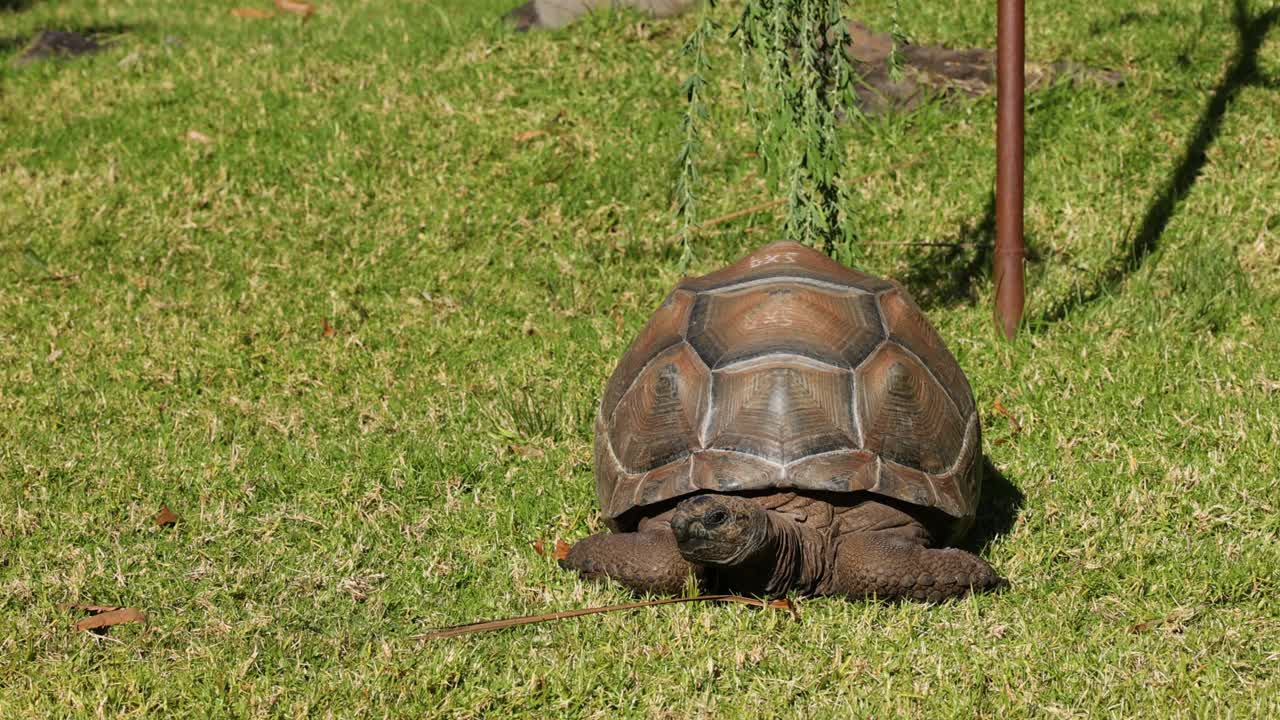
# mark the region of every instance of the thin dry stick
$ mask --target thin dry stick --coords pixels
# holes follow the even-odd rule
[[[672,598],[592,608],[585,608],[559,612],[458,625],[440,628],[429,633],[412,636],[413,639],[426,640],[441,639],[474,633],[498,630],[516,626],[564,619],[594,614],[628,610],[670,604],[706,601],[713,602],[733,602],[759,607],[767,607],[789,611],[794,620],[799,620],[798,612],[793,604],[786,599],[767,601],[734,595],[705,595],[696,597]]]
[[[788,202],[786,198],[781,198],[768,201],[719,216],[697,225],[691,229],[694,232],[699,232],[713,226],[734,220],[740,217],[775,208]],[[679,237],[673,236],[673,240]]]
[[[928,241],[868,241],[861,244],[871,246],[913,246],[936,247],[978,247],[980,243],[956,242]]]
[[[773,209],[787,203],[787,198],[768,200],[746,208],[740,209],[705,221],[689,229],[689,233],[699,233],[714,226],[734,220],[741,217]],[[882,168],[850,180],[850,185],[864,182],[891,170],[898,171],[907,169],[916,165],[923,159],[923,155],[917,155],[904,164],[888,168]],[[668,239],[668,244],[678,241],[682,233],[677,233]]]

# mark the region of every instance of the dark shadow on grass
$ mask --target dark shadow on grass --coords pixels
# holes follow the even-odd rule
[[[1090,288],[1050,307],[1040,320],[1040,324],[1055,323],[1112,291],[1143,264],[1148,257],[1158,249],[1161,238],[1179,203],[1195,185],[1207,161],[1207,151],[1217,138],[1229,106],[1243,88],[1254,86],[1267,87],[1266,79],[1259,72],[1257,61],[1258,52],[1268,32],[1280,17],[1280,6],[1255,17],[1249,17],[1245,0],[1236,0],[1234,22],[1238,36],[1238,49],[1230,65],[1198,120],[1195,131],[1169,178],[1151,203],[1139,227],[1127,244],[1128,248]]]
[[[1104,21],[1100,20],[1091,23],[1089,29],[1090,35],[1097,36],[1131,25],[1151,21],[1162,13],[1143,13],[1132,10],[1126,10]]]
[[[43,28],[39,31],[27,34],[0,37],[0,55],[27,48],[45,30],[51,30],[74,33],[90,38],[100,43],[106,48],[115,37],[133,32],[139,29],[139,25],[122,24],[82,25],[72,24]]]
[[[963,224],[956,234],[939,242],[940,248],[915,254],[907,270],[900,279],[911,290],[913,299],[925,310],[977,300],[977,287],[989,278],[992,266],[996,227],[995,194],[993,190],[988,193],[983,214],[975,224]],[[1052,89],[1034,100],[1027,107],[1028,125],[1034,123],[1035,116],[1066,101],[1073,90],[1067,86]],[[1024,140],[1024,158],[1030,158],[1038,151],[1040,144],[1051,138],[1052,133],[1034,132],[1026,133]],[[1024,238],[1026,256],[1029,263],[1040,262],[1041,256],[1037,251],[1032,235]]]
[[[20,12],[29,8],[36,0],[0,0],[0,12]]]
[[[958,546],[981,555],[998,538],[1008,534],[1012,529],[1024,503],[1025,496],[991,461],[985,454],[982,459],[983,467],[983,483],[977,514],[973,528]]]
[[[988,197],[983,215],[976,224],[962,226],[957,234],[943,241],[947,246],[939,250],[917,254],[901,279],[905,286],[911,288],[913,298],[925,310],[940,306],[946,306],[971,300],[977,284],[989,273],[993,255],[995,230],[995,198],[993,192]]]
[[[32,35],[13,35],[15,36],[0,37],[0,54],[7,54],[24,47],[31,41]]]

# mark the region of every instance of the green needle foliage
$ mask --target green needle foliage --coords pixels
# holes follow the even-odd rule
[[[704,9],[701,19],[682,47],[682,55],[691,59],[693,71],[685,81],[682,89],[687,104],[682,120],[683,142],[677,161],[678,171],[676,186],[676,199],[677,215],[681,221],[682,250],[681,267],[687,267],[692,258],[689,236],[697,221],[697,212],[695,192],[698,181],[696,158],[700,144],[700,124],[707,119],[708,114],[704,99],[707,85],[704,73],[711,67],[707,54],[706,44],[716,27],[709,14],[709,10]]]
[[[788,203],[785,236],[849,262],[854,256],[856,236],[842,172],[845,155],[837,125],[844,116],[858,113],[853,94],[854,70],[844,50],[849,42],[847,26],[842,14],[843,0],[748,0],[731,34],[737,38],[741,53],[742,87],[746,111],[756,130],[759,156],[773,188],[786,187]],[[685,256],[690,255],[687,230],[694,222],[698,122],[706,117],[705,99],[706,73],[710,68],[705,45],[715,28],[709,13],[713,0],[685,44],[684,53],[692,59],[693,71],[683,86],[689,106],[684,116],[684,142],[678,158],[677,209],[685,235]]]

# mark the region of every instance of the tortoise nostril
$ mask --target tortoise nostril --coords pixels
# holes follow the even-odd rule
[[[689,534],[689,528],[691,521],[689,517],[681,515],[676,515],[671,521],[671,527],[677,538],[686,538]]]

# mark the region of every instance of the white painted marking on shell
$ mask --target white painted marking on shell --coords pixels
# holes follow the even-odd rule
[[[783,252],[781,253],[770,254],[759,257],[752,257],[749,264],[749,268],[757,268],[766,265],[780,263],[796,263],[796,252]]]

